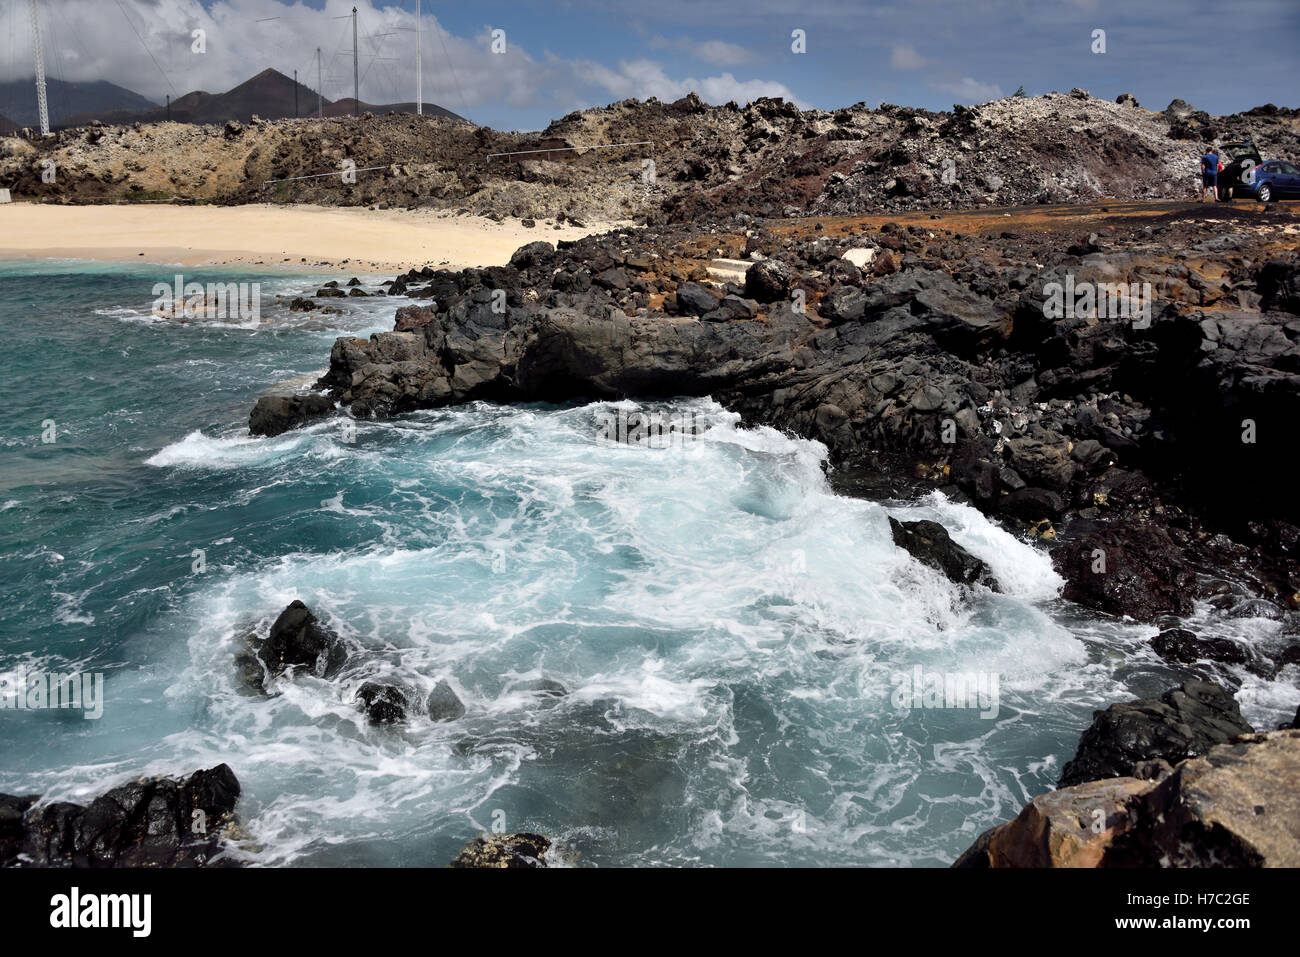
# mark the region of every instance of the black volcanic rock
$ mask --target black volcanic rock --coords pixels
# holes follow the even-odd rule
[[[556,249],[554,245],[545,241],[536,241],[520,247],[511,257],[509,261],[510,266],[522,272],[552,264],[556,257]]]
[[[273,677],[291,668],[302,670],[327,678],[336,676],[347,658],[346,647],[340,638],[318,620],[301,600],[294,600],[277,618],[260,650],[260,657]]]
[[[789,267],[778,260],[768,259],[756,263],[748,268],[745,275],[745,295],[761,303],[771,303],[785,298],[792,288],[794,277]]]
[[[836,324],[859,319],[863,316],[866,306],[866,296],[862,290],[856,286],[845,285],[832,288],[823,299],[820,308],[821,315]]]
[[[405,719],[407,715],[407,698],[402,688],[396,684],[388,681],[377,680],[364,682],[357,690],[357,699],[370,722],[377,725],[397,723]]]
[[[593,283],[605,289],[616,292],[627,290],[629,285],[629,278],[625,270],[617,268],[612,268],[603,271],[593,277]]]
[[[430,307],[413,305],[400,307],[397,311],[394,332],[406,332],[424,328],[436,318],[436,310]]]
[[[1262,298],[1261,307],[1267,310],[1278,310],[1300,315],[1300,264],[1283,260],[1274,260],[1267,263],[1261,268],[1257,284],[1258,292]]]
[[[1109,777],[1133,776],[1140,762],[1159,759],[1175,764],[1189,757],[1199,755],[1239,734],[1253,733],[1254,729],[1243,719],[1236,699],[1215,683],[1202,681],[1188,681],[1155,699],[1143,699],[1112,705],[1104,711],[1094,712],[1094,722],[1083,734],[1075,757],[1064,766],[1058,788]]]
[[[1065,502],[1061,495],[1053,491],[1035,487],[1024,487],[1011,492],[1001,501],[1000,506],[1003,512],[1030,522],[1038,521],[1045,518],[1054,520],[1060,517],[1065,508]]]
[[[465,707],[447,681],[441,679],[430,693],[426,701],[426,710],[430,719],[436,722],[455,720],[463,716],[467,712]]]
[[[998,583],[987,565],[953,541],[945,528],[938,523],[928,520],[900,522],[891,516],[889,522],[893,541],[921,562],[944,573],[952,582],[965,585],[982,585],[994,591],[1000,591]]]
[[[700,284],[691,282],[683,282],[678,285],[676,292],[676,301],[679,313],[685,315],[702,316],[718,308],[720,299],[712,292]]]
[[[1243,647],[1230,639],[1222,638],[1202,639],[1188,629],[1177,628],[1164,631],[1150,640],[1153,649],[1166,661],[1188,664],[1204,659],[1226,663],[1243,664],[1249,660],[1249,656]]]
[[[1192,609],[1192,588],[1194,577],[1183,558],[1182,551],[1163,528],[1153,525],[1127,525],[1109,527],[1059,546],[1052,554],[1054,565],[1066,581],[1063,597],[1099,611],[1119,616],[1127,615],[1139,621],[1150,621],[1160,614],[1187,615]]]
[[[543,868],[548,866],[545,859],[552,842],[544,836],[532,833],[521,832],[512,834],[483,834],[466,844],[449,866],[453,868]]]
[[[0,795],[0,867],[193,867],[211,865],[224,848],[222,833],[236,821],[234,811],[241,788],[231,768],[223,764],[180,779],[160,777],[139,780],[111,789],[85,806],[67,802],[37,804],[37,798]]]
[[[274,436],[325,417],[333,411],[334,403],[328,396],[317,393],[300,394],[272,394],[259,397],[249,415],[249,433],[255,436]]]
[[[1276,606],[1300,590],[1297,499],[1288,490],[1288,423],[1300,418],[1300,330],[1291,312],[1259,312],[1256,263],[1290,260],[1251,232],[1221,230],[1244,254],[1203,254],[1200,226],[1160,224],[1160,250],[1107,229],[1108,250],[1071,263],[1061,254],[1078,230],[992,230],[988,236],[936,235],[914,223],[881,232],[922,264],[855,285],[812,275],[850,246],[880,245],[875,236],[826,236],[826,226],[805,228],[807,238],[787,240],[740,218],[722,225],[650,227],[562,242],[552,264],[525,270],[418,270],[420,281],[438,289],[436,314],[401,315],[398,331],[336,341],[327,374],[318,385],[362,419],[473,401],[512,402],[711,396],[746,420],[824,442],[834,467],[866,468],[934,486],[956,485],[977,507],[1020,531],[1033,524],[1067,582],[1066,597],[1096,609],[1144,620],[1190,610],[1197,569],[1258,560],[1223,548],[1205,522],[1212,518],[1231,537],[1250,525],[1249,541],[1276,557],[1276,565],[1259,569],[1257,593]],[[1150,280],[1156,292],[1151,322],[1143,328],[1128,318],[1054,317],[1044,306],[1046,284],[1070,276],[1093,283]],[[786,299],[760,304],[731,284],[720,299],[700,282],[707,256],[739,256],[741,245],[777,258],[789,270],[810,297],[806,314]],[[590,279],[614,268],[629,275],[628,290],[605,290]],[[1235,292],[1251,308],[1219,313],[1202,306]],[[1243,443],[1245,419],[1257,424],[1258,443]],[[507,309],[493,311],[492,289],[506,290]],[[936,243],[949,250],[941,266],[934,260]],[[1007,267],[1011,257],[1045,265]],[[1168,262],[1171,247],[1188,257]]]

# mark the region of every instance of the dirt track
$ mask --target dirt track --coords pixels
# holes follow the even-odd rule
[[[1095,229],[1133,220],[1149,220],[1153,223],[1186,220],[1248,224],[1253,221],[1273,225],[1289,222],[1300,222],[1300,203],[1293,201],[1275,203],[1268,207],[1254,201],[1239,200],[1229,203],[1158,201],[1119,202],[1107,201],[1085,204],[1042,204],[949,211],[937,214],[926,210],[877,214],[860,217],[832,217],[812,218],[772,223],[769,228],[775,235],[788,238],[807,238],[815,235],[879,230],[885,223],[913,224],[971,233],[991,229],[1042,230],[1063,230],[1086,226]]]

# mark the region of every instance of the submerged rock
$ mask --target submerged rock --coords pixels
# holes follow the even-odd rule
[[[238,692],[245,695],[265,693],[268,674],[260,655],[265,639],[261,638],[255,633],[250,633],[244,637],[235,654],[235,666]]]
[[[446,680],[440,680],[435,686],[426,700],[426,709],[429,716],[435,722],[455,720],[463,716],[467,712],[465,707]]]
[[[542,697],[561,697],[566,696],[568,692],[564,685],[552,679],[540,678],[521,682],[512,686],[512,690],[531,692]]]
[[[277,618],[259,652],[261,660],[272,676],[278,676],[290,668],[303,669],[320,677],[331,678],[337,675],[347,658],[347,650],[342,640],[315,617],[301,600],[294,600]]]
[[[965,585],[982,585],[994,591],[1000,590],[998,582],[986,564],[953,541],[944,526],[932,521],[900,522],[891,516],[889,520],[893,541],[921,562],[944,573],[952,582]]]
[[[520,832],[512,834],[483,834],[466,844],[449,866],[455,868],[543,868],[548,866],[545,857],[551,846],[551,840],[535,833]]]
[[[1162,759],[1172,764],[1198,754],[1237,735],[1255,731],[1241,715],[1237,702],[1227,691],[1212,682],[1191,680],[1155,699],[1141,699],[1112,705],[1104,711],[1095,712],[1093,724],[1083,733],[1075,758],[1065,765],[1057,787],[1064,787],[1098,779],[1133,775],[1140,763],[1154,759]]]
[[[357,697],[363,710],[372,724],[389,724],[399,722],[407,717],[407,699],[403,690],[396,684],[384,681],[366,681],[358,688]]]
[[[67,802],[39,805],[37,796],[0,795],[0,867],[193,867],[209,865],[224,851],[223,832],[237,823],[234,812],[241,788],[230,766],[223,764],[180,778],[157,777],[139,780],[111,789],[85,806]]]

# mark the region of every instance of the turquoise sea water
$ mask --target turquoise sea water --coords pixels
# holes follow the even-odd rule
[[[1099,620],[1064,605],[1046,554],[943,498],[885,505],[833,496],[826,485],[820,445],[745,426],[707,399],[654,406],[703,415],[713,428],[695,442],[665,450],[597,443],[609,405],[498,407],[481,404],[376,423],[336,419],[269,440],[247,436],[247,412],[262,388],[323,369],[334,337],[392,328],[393,300],[339,300],[346,313],[322,319],[287,313],[287,301],[325,278],[187,270],[199,281],[261,281],[262,321],[241,325],[151,317],[152,284],[173,281],[173,267],[42,263],[0,264],[0,322],[7,353],[0,445],[0,673],[78,670],[105,674],[105,714],[93,722],[72,711],[0,711],[0,790],[80,801],[140,773],[184,773],[225,760],[241,780],[246,857],[259,864],[442,866],[480,829],[538,830],[562,841],[576,862],[606,865],[946,865],[979,833],[1052,786],[1096,706],[1165,689],[1179,677],[1144,646],[1156,629]],[[238,693],[232,659],[238,635],[267,624],[296,597],[359,647],[358,666],[336,682],[299,678],[267,699]],[[1008,593],[968,596],[891,545],[887,515],[937,518],[998,573]],[[390,675],[422,689],[446,679],[468,708],[463,719],[437,725],[420,716],[398,729],[369,727],[355,709],[354,688],[369,675]],[[967,709],[900,709],[892,699],[896,676],[914,670],[998,676],[998,716]],[[1300,691],[1243,675],[1242,707],[1260,728],[1293,714]],[[1269,640],[1280,624],[1247,618],[1228,625],[1250,640]],[[544,698],[519,687],[539,677],[561,682],[568,695]]]

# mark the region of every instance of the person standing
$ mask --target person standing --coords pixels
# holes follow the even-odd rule
[[[1201,158],[1202,188],[1200,201],[1204,202],[1207,195],[1212,195],[1214,200],[1218,201],[1218,186],[1217,179],[1220,166],[1219,158],[1212,145],[1207,148],[1206,152]]]

